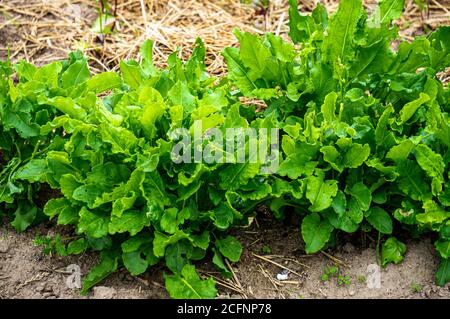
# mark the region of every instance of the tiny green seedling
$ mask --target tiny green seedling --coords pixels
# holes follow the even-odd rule
[[[336,278],[337,282],[338,285],[341,286],[346,285],[350,285],[351,283],[351,279],[349,275],[341,274],[339,268],[335,265],[331,265],[333,266],[326,266],[324,270],[322,275],[321,276],[321,280],[325,282],[326,282],[332,279],[332,278]]]
[[[365,284],[366,282],[366,277],[363,275],[359,275],[357,278],[358,282],[362,284]]]
[[[334,277],[338,274],[338,267],[334,265],[330,266],[326,266],[322,274],[321,279],[323,281],[327,281]]]
[[[412,292],[415,293],[419,293],[423,290],[423,286],[420,284],[416,282],[412,282],[410,287]]]
[[[267,255],[272,253],[272,250],[270,246],[266,245],[264,245],[262,249],[262,252]]]
[[[52,255],[56,253],[57,254],[61,256],[63,256],[67,255],[65,246],[63,243],[60,235],[56,235],[55,237],[47,236],[43,236],[37,235],[34,240],[34,244],[37,246],[42,246],[44,255]]]
[[[341,286],[345,285],[347,286],[351,284],[351,280],[349,275],[338,275],[338,285]]]
[[[338,267],[334,265],[330,266],[328,266],[325,268],[321,277],[321,280],[325,282],[326,281],[327,281],[333,277],[337,275],[338,271]]]

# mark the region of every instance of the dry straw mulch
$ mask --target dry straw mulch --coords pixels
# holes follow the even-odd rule
[[[99,5],[97,0],[0,0],[0,59],[6,59],[9,50],[12,60],[24,59],[39,64],[65,58],[70,51],[77,49],[83,49],[88,56],[94,72],[117,69],[120,59],[136,58],[141,43],[147,38],[155,40],[155,57],[157,64],[163,65],[169,54],[179,48],[181,57],[188,56],[197,37],[202,37],[207,47],[207,62],[210,73],[219,74],[224,72],[224,64],[219,52],[225,47],[237,44],[232,29],[236,28],[255,33],[274,32],[281,35],[286,35],[288,28],[288,9],[287,0],[271,0],[269,10],[265,12],[253,4],[244,4],[239,0],[118,0],[115,10],[114,5],[115,0],[110,0],[116,17],[114,32],[103,37],[90,29],[98,15]],[[450,0],[428,0],[428,10],[420,10],[413,0],[406,0],[405,14],[399,22],[402,38],[411,40],[416,36],[441,25],[450,25]],[[319,1],[311,0],[300,1],[301,10],[307,12],[312,10]],[[338,4],[337,0],[320,1],[334,12]],[[376,0],[368,0],[364,3],[370,10],[376,5]]]

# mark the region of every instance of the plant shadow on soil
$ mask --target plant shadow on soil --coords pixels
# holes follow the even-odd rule
[[[450,284],[440,288],[434,284],[434,274],[438,265],[438,258],[434,251],[432,238],[427,237],[417,240],[405,239],[408,249],[403,262],[397,265],[389,265],[381,270],[381,288],[369,288],[366,282],[368,275],[368,266],[376,263],[376,242],[371,237],[360,233],[350,237],[321,253],[305,256],[296,214],[288,217],[284,222],[274,221],[265,211],[260,211],[250,227],[234,229],[233,233],[242,243],[244,248],[241,260],[232,266],[236,279],[225,280],[211,264],[211,257],[196,265],[202,274],[216,276],[236,290],[226,288],[218,284],[219,298],[288,298],[292,299],[313,298],[450,298]],[[37,235],[50,236],[57,234],[70,235],[70,230],[48,223],[18,234],[5,222],[0,229],[0,298],[46,298],[50,299],[65,298],[128,298],[169,298],[164,287],[163,275],[164,269],[161,265],[155,266],[142,276],[135,277],[121,269],[102,282],[86,296],[81,296],[78,289],[70,289],[67,284],[68,278],[67,265],[79,265],[83,277],[98,260],[98,254],[90,252],[77,256],[62,257],[45,255],[41,247],[37,247],[33,242]],[[325,281],[320,278],[331,265],[336,265],[339,273]],[[290,270],[286,281],[279,281],[276,274],[285,274],[280,265]],[[338,275],[349,280],[345,283],[339,282]]]

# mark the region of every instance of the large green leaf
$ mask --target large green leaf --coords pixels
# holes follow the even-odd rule
[[[118,257],[114,253],[110,252],[105,252],[101,254],[101,259],[100,263],[92,268],[86,277],[83,282],[83,287],[81,293],[86,295],[90,289],[97,284],[103,280],[118,269]]]
[[[139,275],[145,272],[148,266],[148,265],[147,261],[143,258],[142,259],[141,252],[139,251],[135,251],[131,252],[123,253],[122,258],[124,264],[127,269],[128,270],[129,270],[131,274],[135,275]]]
[[[384,234],[391,234],[393,230],[393,227],[392,220],[388,213],[383,209],[379,207],[375,206],[374,205],[367,213],[366,219],[375,229]]]
[[[230,261],[235,262],[239,261],[240,257],[242,253],[242,247],[238,240],[232,236],[228,236],[224,238],[216,241],[216,245],[221,254],[230,260]]]
[[[194,299],[202,299],[207,298],[211,299],[216,297],[217,291],[215,287],[215,284],[212,278],[205,280],[201,280],[195,270],[195,267],[191,265],[185,265],[182,270],[181,274],[176,274],[172,276],[168,275],[164,275],[165,279],[166,287],[171,297],[177,299],[183,299],[187,298]]]
[[[78,85],[88,80],[90,76],[90,74],[87,63],[87,60],[83,58],[83,59],[78,60],[67,68],[61,76],[62,80],[62,85],[65,89],[73,86]]]
[[[325,246],[328,241],[333,230],[333,226],[325,219],[321,219],[320,215],[316,213],[312,213],[304,218],[301,227],[301,231],[303,238],[305,242],[305,251],[308,253],[312,253],[316,252],[320,250]]]
[[[313,212],[318,212],[326,209],[331,206],[333,198],[337,194],[338,188],[337,181],[333,180],[323,180],[323,177],[310,176],[307,180],[306,198],[310,201],[311,205],[308,209]]]
[[[393,263],[397,264],[401,262],[406,251],[406,245],[399,241],[394,237],[390,237],[383,243],[381,253],[381,260],[382,266],[386,266],[389,263]]]
[[[441,259],[441,261],[438,270],[436,274],[436,282],[439,286],[443,286],[450,281],[450,259],[448,258],[446,259]]]
[[[329,25],[328,34],[324,40],[324,45],[325,59],[330,62],[340,61],[341,63],[352,59],[354,55],[354,38],[358,28],[358,23],[363,14],[362,0],[344,0],[340,2],[338,10],[334,16],[333,16]]]

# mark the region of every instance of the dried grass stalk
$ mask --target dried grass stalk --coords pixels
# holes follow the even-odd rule
[[[196,38],[201,37],[206,44],[208,70],[214,74],[224,74],[225,68],[220,52],[223,48],[238,44],[231,30],[236,28],[255,33],[273,32],[286,37],[288,30],[288,7],[287,0],[271,0],[269,9],[265,15],[261,15],[254,5],[246,5],[237,0],[119,0],[116,10],[116,22],[113,34],[102,36],[92,31],[91,27],[98,15],[98,2],[94,0],[0,0],[0,59],[5,59],[9,49],[12,60],[25,59],[38,65],[67,57],[68,52],[79,48],[85,51],[90,60],[90,64],[94,72],[117,69],[119,60],[137,57],[140,44],[147,38],[155,40],[155,59],[157,65],[163,66],[169,54],[179,48],[179,53],[182,58],[189,56]],[[407,0],[405,14],[398,23],[401,36],[406,39],[412,39],[426,30],[450,24],[450,0],[429,0],[428,12],[421,12],[412,0]],[[307,0],[301,2],[300,9],[305,12],[311,11],[319,1]],[[323,0],[324,5],[331,11],[337,10],[338,0]],[[377,0],[366,0],[365,5],[371,12]],[[449,72],[442,74],[443,79],[449,79]]]

